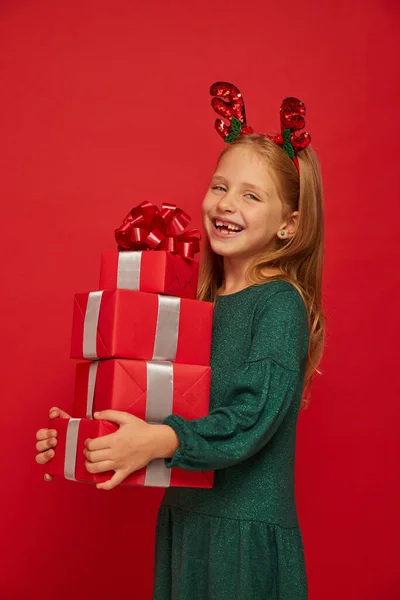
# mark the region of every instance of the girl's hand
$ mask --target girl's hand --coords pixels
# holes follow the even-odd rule
[[[52,429],[44,429],[37,430],[36,437],[37,441],[36,446],[36,450],[40,453],[36,455],[36,462],[43,465],[50,461],[54,457],[55,453],[54,449],[57,444],[57,431]],[[62,418],[70,418],[69,414],[56,407],[50,408],[49,415],[50,419],[61,417]],[[52,481],[52,476],[46,473],[44,476],[45,481]]]
[[[106,410],[94,414],[94,418],[110,421],[120,426],[118,431],[95,439],[86,440],[84,453],[87,459],[85,466],[90,473],[99,473],[111,470],[116,471],[109,481],[97,484],[98,489],[110,490],[118,485],[130,474],[144,467],[153,459],[172,455],[179,444],[175,432],[166,425],[158,425],[150,424],[128,413],[114,410]]]

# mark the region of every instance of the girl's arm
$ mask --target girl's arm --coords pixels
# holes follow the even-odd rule
[[[269,298],[259,313],[255,323],[255,329],[250,352],[230,391],[231,397],[226,399],[226,406],[212,410],[206,417],[190,421],[176,415],[169,415],[159,427],[157,455],[166,459],[166,465],[192,470],[212,470],[232,466],[254,455],[272,438],[290,409],[298,410],[303,385],[304,371],[308,342],[308,326],[306,310],[303,301],[297,291],[294,289],[276,293]]]

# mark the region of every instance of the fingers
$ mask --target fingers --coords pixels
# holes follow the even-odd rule
[[[42,452],[51,448],[55,447],[57,444],[57,439],[53,437],[44,440],[36,443],[36,449],[38,452]]]
[[[35,459],[38,464],[45,464],[54,457],[55,453],[54,450],[51,449],[36,455]]]
[[[114,488],[118,485],[125,479],[127,475],[128,474],[123,471],[119,470],[114,473],[114,474],[111,478],[105,482],[99,483],[96,486],[97,489],[110,490]]]
[[[109,449],[100,450],[94,451],[90,451],[86,449],[85,448],[84,453],[84,454],[89,462],[95,463],[96,462],[100,462],[106,460],[111,460],[111,450]]]
[[[44,440],[49,438],[53,438],[57,437],[57,431],[53,429],[49,429],[45,428],[47,429],[41,429],[37,431],[36,435],[36,439],[39,440]]]
[[[35,459],[38,464],[45,464],[51,460],[55,456],[55,452],[53,449],[57,444],[57,440],[56,438],[57,434],[57,430],[47,429],[39,429],[36,434],[36,438],[38,441],[36,444],[36,450],[40,453],[36,455]],[[50,479],[46,479],[46,475],[44,480],[49,481]]]
[[[89,473],[100,473],[112,470],[114,465],[113,461],[108,460],[103,461],[94,463],[87,461],[85,461],[85,466]]]
[[[109,409],[110,410],[99,411],[101,412],[95,412],[93,416],[96,419],[106,420],[120,425],[126,423],[128,423],[131,419],[132,415],[126,412]]]
[[[111,446],[112,442],[115,438],[114,437],[117,432],[112,433],[107,435],[92,439],[86,439],[85,444],[86,448],[90,451],[109,449]]]
[[[71,418],[69,414],[62,410],[57,407],[52,407],[49,412],[49,417],[50,419],[59,418]]]

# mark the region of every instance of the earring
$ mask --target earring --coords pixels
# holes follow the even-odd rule
[[[284,230],[283,232],[282,230],[280,233],[281,236],[284,236],[285,234]]]

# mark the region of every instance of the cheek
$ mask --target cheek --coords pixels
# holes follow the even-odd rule
[[[213,203],[211,195],[208,192],[205,197],[202,204],[202,210],[203,218],[205,217],[212,207],[213,205]]]
[[[255,237],[263,239],[265,236],[270,237],[275,231],[279,225],[277,225],[275,216],[267,210],[260,211],[256,211],[252,214],[248,216],[247,222],[248,226],[252,231]]]
[[[258,209],[252,211],[247,213],[247,220],[251,223],[254,228],[258,230],[265,229],[270,225],[271,221],[271,216],[268,211],[266,207],[259,206]]]
[[[202,208],[201,206],[202,212],[202,220],[203,226],[204,228],[206,224],[207,214],[209,210],[209,208],[207,198],[207,194],[202,203]]]

